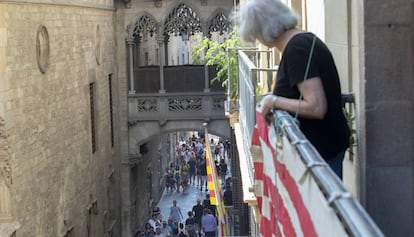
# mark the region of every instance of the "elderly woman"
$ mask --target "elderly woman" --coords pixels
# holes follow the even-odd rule
[[[260,103],[263,117],[268,123],[268,114],[274,109],[284,110],[292,114],[298,114],[301,130],[339,177],[342,177],[342,163],[345,152],[349,145],[350,132],[345,118],[342,111],[341,92],[339,77],[332,55],[326,45],[312,33],[305,32],[297,28],[298,17],[291,9],[278,0],[251,0],[241,8],[239,15],[239,24],[241,39],[251,42],[257,40],[269,47],[276,47],[282,54],[273,95],[265,96]]]

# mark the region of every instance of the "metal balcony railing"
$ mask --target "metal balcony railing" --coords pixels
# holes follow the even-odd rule
[[[277,68],[269,68],[272,66],[271,59],[271,51],[262,51],[248,49],[248,50],[238,50],[239,75],[238,90],[239,100],[239,110],[241,123],[247,139],[251,142],[251,137],[255,124],[256,96],[258,88],[265,88],[268,90],[270,87],[268,82],[271,81],[277,71]],[[263,61],[265,61],[266,67],[263,67]],[[263,54],[266,56],[261,56]],[[263,60],[263,58],[267,59]]]
[[[348,191],[338,177],[329,167],[310,142],[305,137],[297,125],[293,122],[293,118],[286,111],[275,111],[275,129],[280,129],[279,131],[288,139],[291,145],[295,147],[299,156],[307,170],[318,185],[321,191],[330,205],[335,211],[342,223],[344,228],[350,236],[379,237],[384,236],[382,232],[360,204]]]
[[[254,127],[256,123],[255,116],[256,109],[257,91],[258,88],[271,88],[267,85],[263,86],[264,83],[268,83],[268,77],[272,79],[277,71],[277,68],[271,68],[272,64],[271,57],[272,59],[271,51],[261,51],[248,48],[250,49],[238,49],[238,74],[239,78],[237,82],[237,87],[239,120],[239,125],[242,132],[243,139],[242,140],[244,153],[248,159],[243,160],[245,163],[246,169],[244,169],[248,174],[251,185],[254,183],[254,174],[253,161],[251,160],[250,149],[250,144]]]

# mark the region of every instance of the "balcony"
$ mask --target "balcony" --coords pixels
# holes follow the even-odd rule
[[[150,121],[157,120],[162,123],[169,120],[201,120],[208,121],[214,119],[225,119],[224,111],[225,91],[220,82],[214,79],[216,75],[215,67],[207,67],[203,65],[184,65],[180,66],[164,66],[161,73],[159,66],[138,67],[134,69],[134,84],[133,89],[130,82],[130,90],[136,93],[129,93],[128,98],[129,120],[131,124],[140,121]]]
[[[276,69],[259,67],[263,62],[257,55],[262,52],[251,50],[238,50],[238,61],[239,77],[237,82],[238,110],[230,112],[238,115],[238,121],[234,124],[240,163],[240,169],[243,186],[243,201],[249,203],[257,219],[261,214],[256,200],[262,197],[265,189],[262,175],[271,179],[278,193],[274,201],[279,204],[284,204],[282,214],[287,218],[294,218],[301,226],[304,219],[309,218],[308,223],[312,223],[311,229],[319,236],[329,236],[333,233],[337,236],[384,236],[380,230],[357,200],[353,197],[311,144],[302,133],[292,117],[286,111],[276,111],[273,127],[270,127],[266,137],[260,137],[261,141],[268,140],[273,148],[266,147],[258,153],[256,144],[254,157],[252,153],[252,136],[256,123],[256,103],[260,95],[268,92]],[[263,167],[263,174],[256,176],[256,167]],[[343,97],[346,103],[354,101],[348,95]],[[284,229],[283,220],[276,220]],[[278,219],[281,210],[275,210]],[[301,206],[300,213],[295,207]],[[266,152],[275,148],[275,152]],[[270,210],[264,211],[271,214]],[[329,231],[325,226],[330,226]],[[261,146],[267,146],[263,142]]]
[[[178,66],[164,66],[161,74],[159,66],[153,66],[139,67],[134,69],[134,86],[133,90],[138,94],[158,93],[160,90],[164,90],[168,93],[174,93],[207,92],[209,91],[214,92],[218,92],[222,94],[225,92],[225,88],[223,88],[220,82],[212,80],[218,75],[214,66],[207,67],[203,65],[182,65]],[[163,75],[164,84],[164,88],[161,88],[161,75]]]

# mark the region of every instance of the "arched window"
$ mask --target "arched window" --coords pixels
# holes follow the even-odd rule
[[[158,24],[152,16],[146,14],[141,16],[134,26],[133,31],[133,35],[135,43],[134,46],[134,67],[145,66],[156,63],[158,62],[157,57],[159,56],[156,54],[158,47],[155,39],[155,35],[158,30]]]

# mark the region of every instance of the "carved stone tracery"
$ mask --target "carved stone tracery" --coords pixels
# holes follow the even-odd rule
[[[143,98],[137,100],[138,105],[137,106],[137,111],[140,112],[157,112],[158,110],[158,102],[156,98]]]
[[[171,11],[166,20],[164,24],[164,34],[168,34],[181,35],[184,31],[189,35],[193,35],[198,32],[202,32],[201,22],[200,18],[194,10],[186,5],[182,3],[175,8]]]
[[[184,111],[201,111],[202,109],[202,98],[200,97],[196,97],[192,98],[169,98],[168,101],[168,109],[170,112],[177,111],[175,112]]]
[[[213,110],[217,111],[221,111],[224,110],[224,104],[225,98],[223,97],[213,97]]]
[[[224,13],[220,12],[219,12],[210,20],[208,31],[210,35],[212,31],[213,32],[219,32],[220,36],[221,35],[230,30],[230,24],[227,17]]]
[[[11,206],[11,200],[10,187],[13,183],[12,178],[12,169],[9,160],[10,155],[9,152],[9,145],[7,140],[8,136],[5,126],[6,122],[1,116],[0,118],[0,174],[1,172],[0,179],[0,223],[9,223],[13,220]]]
[[[151,38],[158,30],[158,25],[154,18],[148,15],[143,15],[136,23],[133,29],[133,34],[134,38],[138,37],[140,39],[149,35]]]

